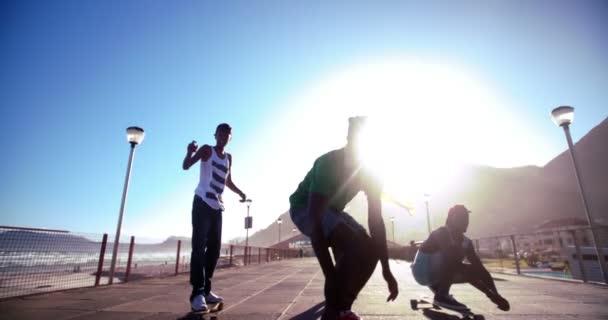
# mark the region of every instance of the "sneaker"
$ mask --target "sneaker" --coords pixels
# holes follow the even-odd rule
[[[211,292],[205,296],[205,299],[208,304],[216,304],[224,301],[223,297],[219,296],[212,292]]]
[[[193,312],[204,312],[208,311],[208,309],[206,301],[203,295],[202,294],[198,294],[193,297],[191,301],[191,308]]]
[[[440,295],[436,295],[434,298],[433,304],[447,309],[458,310],[468,310],[469,308],[465,305],[459,302],[451,295],[444,296]]]
[[[361,317],[354,312],[350,310],[346,310],[348,311],[344,311],[340,312],[337,318],[339,320],[363,320]]]
[[[503,297],[496,293],[490,296],[490,300],[497,305],[498,308],[503,311],[509,311],[510,309],[510,305],[508,301]]]

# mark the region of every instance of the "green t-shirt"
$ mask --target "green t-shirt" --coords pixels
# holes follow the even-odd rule
[[[306,175],[303,181],[299,184],[297,189],[290,197],[290,207],[295,210],[308,207],[309,195],[312,191],[328,197],[329,201],[329,208],[338,211],[343,211],[346,205],[357,195],[359,191],[364,191],[369,196],[374,195],[379,197],[381,192],[382,187],[380,181],[376,179],[364,169],[355,170],[347,168],[344,149],[338,149],[327,153],[316,159],[312,168]]]

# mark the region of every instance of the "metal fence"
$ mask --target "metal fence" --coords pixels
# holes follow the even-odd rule
[[[482,238],[474,240],[475,247],[485,267],[492,272],[500,272],[542,277],[578,280],[586,282],[605,282],[601,270],[600,261],[596,252],[590,228],[564,228],[543,231],[527,234],[521,234]],[[604,227],[594,228],[598,241],[597,245],[600,249],[606,262],[608,258],[608,228]]]
[[[115,238],[104,234],[96,234],[76,233],[63,230],[54,230],[0,226],[0,299],[33,294],[75,288],[109,284],[109,273],[113,244],[107,240]],[[191,244],[189,239],[170,239],[164,240],[128,237],[120,239],[114,276],[114,283],[126,282],[144,278],[174,275],[190,271]],[[277,260],[299,257],[300,251],[292,249],[278,249],[240,246],[236,245],[222,245],[218,267],[264,263]]]

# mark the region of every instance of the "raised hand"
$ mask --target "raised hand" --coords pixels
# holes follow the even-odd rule
[[[193,153],[197,151],[198,150],[198,146],[196,142],[196,141],[193,140],[190,144],[188,144],[187,150],[189,153]]]

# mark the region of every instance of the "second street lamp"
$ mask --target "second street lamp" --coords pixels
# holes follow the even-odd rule
[[[427,221],[427,227],[429,235],[431,234],[431,229],[430,214],[429,207],[430,195],[428,194],[424,194],[425,203],[426,207]]]
[[[608,275],[604,255],[602,254],[595,228],[595,222],[591,216],[581,175],[579,169],[575,152],[575,148],[571,136],[569,126],[572,122],[574,117],[574,108],[570,106],[560,106],[552,110],[551,114],[555,124],[563,128],[569,148],[570,153],[575,175],[579,189],[580,196],[583,204],[584,211],[586,215],[593,240],[604,282],[608,284]]]
[[[395,217],[393,216],[391,216],[390,220],[392,224],[392,240],[394,244],[395,242],[395,232],[394,225]]]
[[[282,220],[280,217],[277,221],[278,227],[278,241],[280,244],[281,240],[281,228]]]

